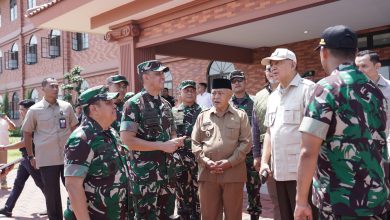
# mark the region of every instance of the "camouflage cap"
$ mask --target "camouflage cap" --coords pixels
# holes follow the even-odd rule
[[[126,78],[127,77],[117,74],[115,75],[110,76],[106,79],[107,83],[107,84],[118,83],[122,82],[126,83],[127,86],[129,83]]]
[[[245,80],[245,73],[243,71],[239,70],[235,70],[229,73],[229,80],[232,80],[234,78],[244,78]]]
[[[195,81],[191,80],[185,80],[181,82],[178,88],[181,90],[182,89],[186,89],[184,88],[191,87],[196,88],[196,84]]]
[[[78,99],[79,104],[84,107],[89,105],[96,101],[101,100],[110,100],[114,99],[118,97],[119,93],[112,93],[108,92],[108,90],[107,86],[101,85],[100,85],[88,89],[81,93],[81,94]]]
[[[141,63],[137,65],[137,70],[139,75],[140,75],[145,72],[150,71],[154,71],[158,72],[161,71],[165,72],[169,71],[169,68],[163,65],[160,61],[156,60],[150,60]]]
[[[136,94],[133,92],[127,92],[124,97],[124,102],[125,102],[133,96]]]

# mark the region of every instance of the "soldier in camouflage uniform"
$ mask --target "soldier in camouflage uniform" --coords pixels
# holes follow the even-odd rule
[[[178,213],[182,219],[200,219],[200,206],[198,194],[197,171],[198,173],[197,164],[194,155],[191,150],[191,141],[189,137],[184,143],[184,146],[178,149],[174,154],[176,165],[176,174],[177,178],[176,185],[176,197],[178,201]],[[196,98],[196,83],[191,80],[184,80],[179,86],[182,103],[177,107],[173,107],[172,111],[177,129],[177,137],[184,137],[182,136],[191,137],[192,130],[198,115],[203,109],[195,102]]]
[[[262,212],[262,206],[260,200],[260,190],[261,184],[259,174],[254,167],[254,161],[252,151],[246,155],[247,179],[246,185],[248,202],[247,211],[250,215],[252,220],[257,220]],[[250,122],[252,121],[253,101],[251,97],[246,93],[246,80],[244,72],[239,70],[235,70],[229,74],[229,78],[231,82],[233,93],[232,100],[231,100],[234,106],[245,111],[247,114]]]
[[[137,67],[138,73],[143,80],[144,89],[127,101],[124,110],[121,123],[121,137],[125,144],[132,150],[131,155],[131,170],[130,168],[135,215],[136,219],[171,219],[174,213],[175,197],[175,165],[172,153],[179,147],[183,145],[185,137],[176,138],[176,128],[173,118],[171,108],[169,103],[159,95],[164,85],[164,72],[170,70],[155,59],[141,63]]]
[[[109,220],[120,219],[129,219],[129,202],[128,198],[130,189],[129,178],[129,162],[128,158],[129,152],[127,148],[122,144],[117,133],[110,125],[116,118],[115,106],[112,100],[118,97],[118,93],[107,93],[108,89],[104,86],[96,86],[85,91],[79,96],[79,101],[82,106],[85,113],[85,119],[79,127],[72,133],[65,146],[65,164],[64,169],[65,183],[69,196],[67,208],[64,213],[65,219],[105,219]]]
[[[120,123],[122,115],[124,103],[125,101],[126,89],[129,83],[126,78],[125,76],[119,75],[112,75],[106,79],[107,84],[110,92],[115,92],[119,93],[119,97],[115,99],[116,110],[117,118],[111,125],[118,133],[120,128]]]
[[[302,134],[302,149],[298,173],[297,197],[295,213],[295,219],[305,219],[311,216],[311,210],[307,205],[309,188],[315,171],[313,186],[314,201],[320,212],[320,219],[387,219],[386,214],[390,208],[388,166],[385,130],[386,122],[386,105],[385,98],[377,86],[353,65],[354,60],[357,49],[357,35],[345,26],[339,25],[328,28],[323,32],[319,47],[322,66],[329,76],[318,82],[308,104],[304,118],[300,127]]]

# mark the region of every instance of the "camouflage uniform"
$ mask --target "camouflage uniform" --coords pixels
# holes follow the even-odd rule
[[[320,210],[321,219],[363,219],[362,216],[379,216],[390,209],[389,185],[388,172],[389,168],[387,159],[388,151],[386,147],[385,125],[386,117],[386,105],[384,96],[377,87],[352,65],[340,65],[330,76],[318,82],[306,110],[305,116],[300,127],[300,131],[312,134],[323,139],[318,159],[317,168],[313,183],[314,194],[314,202]]]
[[[116,111],[117,119],[111,124],[111,128],[112,126],[118,133],[120,129],[120,127],[122,115],[124,104],[124,102],[120,102],[115,104],[116,106]]]
[[[200,206],[198,194],[198,187],[197,176],[198,170],[197,163],[191,149],[191,139],[185,139],[185,145],[177,150],[174,154],[176,165],[176,174],[177,178],[176,187],[176,197],[178,201],[178,212],[183,218],[191,216],[195,219],[200,219]],[[191,137],[192,130],[198,116],[202,109],[198,104],[195,103],[191,106],[185,106],[181,103],[179,107],[174,107],[172,110],[177,130],[177,136],[180,137],[184,136]]]
[[[92,118],[86,116],[82,123],[70,136],[65,146],[65,155],[64,176],[68,177],[72,176],[84,178],[84,188],[87,201],[88,211],[91,219],[105,219],[109,220],[118,219],[129,219],[129,212],[128,199],[130,190],[129,179],[130,174],[129,170],[128,149],[123,145],[117,133],[114,129],[105,130]],[[109,94],[100,86],[85,91],[80,97],[87,97],[86,100],[101,99],[103,94]],[[76,219],[69,201],[64,214],[65,219]],[[114,94],[117,98],[118,93],[110,93],[113,97],[103,97],[106,101],[114,98]],[[86,101],[84,105],[91,104]]]
[[[135,219],[168,219],[174,214],[175,194],[175,167],[173,155],[162,151],[132,151],[130,165],[131,165],[130,174],[134,204],[135,214]],[[164,142],[171,139],[171,133],[176,130],[173,119],[171,108],[168,102],[159,96],[154,97],[144,90],[138,93],[125,103],[124,112],[122,116],[121,131],[128,131],[136,133],[136,137],[147,141],[159,141]]]
[[[248,197],[248,203],[247,212],[252,216],[259,216],[262,212],[262,207],[260,199],[260,190],[261,184],[259,174],[254,167],[254,160],[253,155],[251,150],[246,156],[247,178],[246,186]],[[253,105],[254,103],[250,96],[245,92],[245,97],[240,99],[233,95],[232,100],[234,106],[243,110],[247,113],[250,122],[252,122],[252,117]]]

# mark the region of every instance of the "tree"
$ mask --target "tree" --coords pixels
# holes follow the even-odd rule
[[[73,91],[75,91],[77,96],[76,95],[76,99],[81,93],[81,86],[83,79],[81,76],[81,72],[84,71],[82,67],[75,65],[70,71],[70,72],[65,74],[64,77],[64,83],[62,86],[62,88],[64,92],[63,100],[68,102],[72,104],[73,106]]]
[[[8,115],[9,117],[9,100],[8,95],[9,95],[7,91],[6,91],[4,95],[3,103],[4,104],[0,105],[0,112],[2,112]]]

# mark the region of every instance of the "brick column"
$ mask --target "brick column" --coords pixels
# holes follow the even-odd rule
[[[129,81],[130,86],[129,90],[134,92],[138,92],[141,90],[142,86],[138,76],[136,66],[141,62],[152,59],[155,59],[155,48],[136,48],[136,44],[140,33],[139,25],[132,23],[119,27],[114,29],[106,34],[105,39],[110,42],[115,41],[119,44],[120,52],[120,74],[125,76]]]

